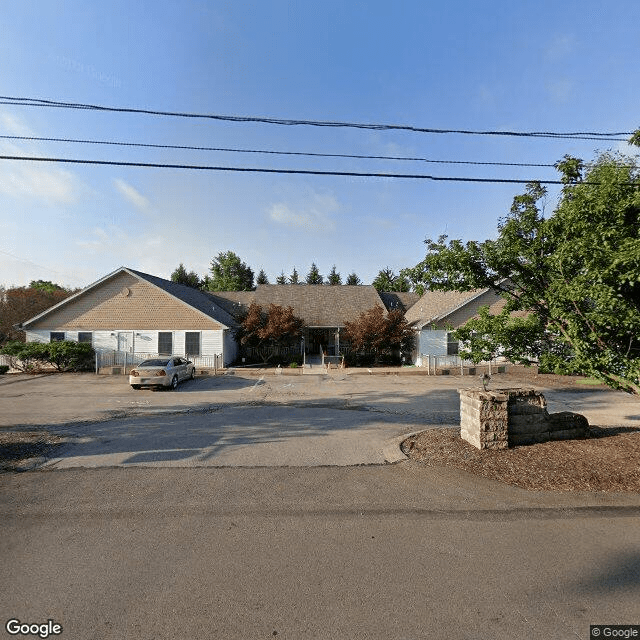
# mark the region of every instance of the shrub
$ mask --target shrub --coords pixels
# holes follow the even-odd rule
[[[0,365],[0,375],[6,374],[10,367],[7,365]]]
[[[0,350],[0,353],[9,355],[11,366],[25,372],[35,372],[52,365],[59,371],[78,371],[91,369],[93,365],[94,351],[91,344],[66,341],[47,343],[32,342],[24,343],[17,341],[7,342]]]

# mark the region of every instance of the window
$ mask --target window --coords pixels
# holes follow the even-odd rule
[[[78,335],[78,342],[81,343],[87,343],[91,344],[92,342],[92,332],[79,332]]]
[[[65,333],[63,332],[50,332],[50,342],[54,342],[63,341],[65,340]]]
[[[158,354],[163,354],[171,355],[172,351],[172,332],[158,332]]]
[[[459,345],[458,341],[454,338],[452,333],[447,333],[447,355],[457,355],[459,351]]]
[[[188,356],[200,356],[200,332],[185,332],[185,354]]]

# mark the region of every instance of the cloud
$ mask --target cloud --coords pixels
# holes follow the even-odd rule
[[[330,215],[341,207],[333,196],[314,193],[310,201],[298,206],[292,206],[283,202],[273,204],[268,208],[269,218],[275,223],[290,227],[305,229],[313,231],[332,231],[337,227]]]
[[[33,132],[17,117],[4,111],[0,112],[0,123],[5,135],[23,136],[30,137],[34,136]]]
[[[113,180],[116,188],[121,194],[128,201],[141,211],[149,210],[150,204],[147,198],[140,193],[132,186],[123,180],[118,178]]]
[[[563,104],[570,101],[574,94],[575,83],[568,79],[560,79],[547,83],[547,91],[554,102]]]
[[[575,36],[568,34],[559,34],[554,37],[547,45],[545,48],[545,55],[549,60],[556,61],[564,58],[573,53],[575,46]]]
[[[80,186],[80,182],[72,172],[58,168],[48,169],[42,164],[18,160],[10,161],[4,160],[0,165],[0,192],[15,198],[22,199],[26,198],[41,200],[51,204],[68,204],[76,201]],[[23,149],[12,143],[2,143],[0,147],[4,155],[21,156],[27,155]]]

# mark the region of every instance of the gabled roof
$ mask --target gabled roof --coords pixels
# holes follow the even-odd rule
[[[245,311],[253,301],[265,309],[271,304],[293,308],[295,315],[303,319],[305,325],[309,327],[343,327],[345,323],[356,320],[360,314],[376,306],[385,308],[375,288],[370,285],[335,285],[259,285],[254,292],[213,292],[213,297],[230,312],[234,310],[238,312]]]
[[[489,291],[489,288],[466,291],[428,291],[404,314],[408,323],[420,328],[428,324],[437,322],[445,318],[462,307]]]
[[[123,272],[140,279],[160,289],[174,298],[221,324],[226,328],[233,327],[237,324],[232,315],[218,306],[208,293],[155,276],[125,267],[120,267],[111,273],[34,317],[22,323],[20,327],[25,328],[34,322],[71,303],[88,292],[98,287],[118,274]]]

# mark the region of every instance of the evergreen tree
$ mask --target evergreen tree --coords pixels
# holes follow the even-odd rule
[[[187,272],[186,268],[184,266],[181,262],[178,267],[173,271],[170,277],[171,281],[197,289],[201,287],[202,283],[198,274],[194,271]]]
[[[314,263],[312,263],[310,270],[306,277],[306,283],[310,285],[319,285],[323,284],[323,276],[319,272],[317,265]]]
[[[257,277],[256,282],[257,285],[264,285],[269,284],[269,281],[267,275],[264,270],[265,269],[261,269]]]
[[[327,283],[330,285],[342,285],[342,280],[340,274],[336,271],[336,267],[334,264],[327,278]]]
[[[353,272],[347,276],[346,283],[346,285],[356,286],[362,284],[362,282],[355,272]]]
[[[300,284],[299,274],[298,273],[295,267],[294,268],[292,273],[289,277],[289,284],[293,284],[295,285]]]
[[[280,275],[278,276],[276,280],[276,284],[280,285],[284,285],[287,284],[287,279],[283,271],[282,271]]]

